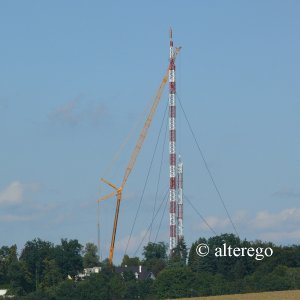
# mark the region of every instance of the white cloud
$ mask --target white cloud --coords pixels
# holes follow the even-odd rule
[[[216,216],[209,216],[205,218],[206,222],[206,224],[204,221],[199,224],[196,224],[194,227],[195,230],[210,230],[209,226],[214,229],[227,227],[228,223],[229,225],[228,219],[223,219]]]
[[[235,214],[232,218],[235,225],[240,234],[242,233],[246,236],[253,236],[261,239],[275,242],[292,241],[298,241],[300,238],[300,230],[298,229],[300,226],[300,208],[287,208],[277,212],[273,213],[266,211],[258,211],[254,217],[249,216],[245,211],[241,211]],[[205,218],[207,222],[218,234],[223,232],[232,231],[232,226],[228,218],[224,217],[224,218],[216,216],[209,216]],[[205,231],[209,232],[210,230],[204,221],[193,226],[194,231]]]
[[[210,229],[208,225],[213,229],[217,231],[223,232],[227,230],[232,230],[232,225],[228,217],[223,218],[218,216],[209,216],[204,218],[206,219],[207,225],[204,221],[200,223],[195,225],[193,229],[196,231],[201,230],[205,230],[210,231]],[[238,211],[232,218],[234,224],[240,225],[248,219],[247,213],[244,211]]]
[[[285,240],[286,241],[299,241],[300,239],[300,230],[295,230],[291,231],[280,231],[268,232],[264,232],[259,235],[259,238],[263,240],[272,241],[276,242]]]
[[[80,101],[81,97],[76,98],[68,101],[64,103],[56,108],[49,114],[49,118],[52,120],[60,123],[74,126],[84,122],[91,122],[94,124],[99,122],[107,112],[106,107],[102,103],[90,101]]]
[[[257,228],[275,228],[289,225],[300,225],[300,209],[298,208],[288,208],[290,209],[285,209],[277,213],[270,213],[266,211],[264,211],[258,212],[255,218],[252,222],[253,226]]]
[[[24,216],[8,214],[6,215],[1,215],[0,218],[0,222],[11,222],[26,221],[30,221],[34,219],[34,216]]]
[[[24,199],[25,193],[30,192],[36,192],[40,189],[40,185],[36,183],[25,184],[21,182],[16,180],[7,185],[6,187],[1,190],[0,191],[0,204],[7,205],[15,205],[20,204],[24,202]]]
[[[131,253],[136,251],[140,244],[143,239],[144,239],[144,243],[148,241],[149,232],[145,229],[136,234],[137,235],[132,235],[130,241],[128,245],[127,252]],[[126,237],[116,241],[116,245],[115,249],[116,251],[124,253],[126,249],[129,237],[130,236],[126,236]],[[141,247],[142,248],[143,244]]]
[[[38,202],[29,198],[30,194],[39,191],[41,186],[36,183],[23,183],[17,180],[12,182],[5,187],[0,191],[0,205],[5,206],[1,209],[0,222],[19,222],[30,221],[35,219],[40,218],[47,214],[51,211],[56,208],[56,204],[44,204],[40,201]],[[13,208],[7,206],[9,206],[16,206]],[[17,213],[22,210],[21,214]]]
[[[0,204],[18,204],[22,203],[24,195],[25,187],[25,185],[18,181],[11,182],[8,186],[1,191],[0,192]]]

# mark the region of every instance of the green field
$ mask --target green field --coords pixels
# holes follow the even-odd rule
[[[260,293],[238,294],[234,295],[214,296],[206,297],[186,298],[182,298],[179,300],[299,300],[300,298],[300,290],[292,290],[290,291],[266,292]]]

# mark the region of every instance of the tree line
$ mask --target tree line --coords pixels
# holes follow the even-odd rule
[[[0,288],[9,290],[16,300],[29,300],[42,299],[46,300],[117,299],[163,299],[254,292],[295,289],[300,289],[300,245],[284,246],[277,246],[271,243],[259,241],[250,242],[239,238],[232,234],[224,234],[208,238],[200,238],[192,244],[189,250],[182,239],[169,257],[167,253],[168,249],[166,244],[162,242],[156,243],[149,242],[144,248],[142,258],[125,255],[120,266],[136,266],[141,265],[155,275],[155,280],[149,279],[141,280],[136,278],[134,274],[130,272],[116,273],[113,268],[109,267],[107,259],[100,263],[97,253],[97,248],[92,242],[82,246],[77,239],[72,240],[62,239],[58,245],[39,239],[35,239],[26,243],[22,251],[18,254],[16,245],[10,246],[1,246],[0,251]],[[223,245],[224,241],[233,247],[273,248],[273,255],[260,260],[248,256],[240,257],[216,257],[213,250]],[[76,280],[76,276],[86,268],[94,267],[101,266],[101,273],[93,274],[84,280]],[[208,244],[210,251],[207,256],[201,257],[196,253],[197,246],[201,243]]]

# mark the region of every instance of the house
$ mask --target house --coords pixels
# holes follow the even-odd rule
[[[97,274],[101,271],[101,267],[93,267],[91,268],[85,268],[84,270],[84,274],[86,274],[86,276],[90,276],[88,275],[93,274],[97,273]]]
[[[123,277],[123,273],[126,272],[132,272],[135,276],[135,278],[140,280],[151,279],[155,280],[155,275],[150,271],[141,265],[137,266],[129,266],[125,265],[124,267],[115,267],[115,272],[121,274]]]
[[[88,277],[92,274],[97,274],[101,271],[101,267],[94,267],[92,268],[85,268],[83,271],[83,273],[79,273],[76,277],[76,280],[82,280],[86,278],[87,277]]]
[[[7,295],[8,291],[8,289],[0,289],[0,299],[14,298],[13,297],[15,296],[11,295]]]
[[[155,278],[154,274],[141,265],[137,266],[129,266],[125,265],[124,267],[115,267],[115,272],[120,274],[123,276],[124,271],[125,272],[129,272],[133,273],[136,279],[143,280],[148,279],[152,279],[154,280]],[[78,280],[83,280],[90,276],[92,274],[97,274],[101,272],[101,267],[95,267],[91,268],[85,268],[83,272],[83,273],[78,274],[75,278],[76,282]]]

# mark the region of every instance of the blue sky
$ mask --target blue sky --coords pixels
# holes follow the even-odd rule
[[[121,183],[123,173],[142,123],[125,148],[111,173],[104,174],[105,169],[134,124],[149,103],[158,87],[168,64],[168,27],[173,26],[175,44],[183,48],[177,60],[177,88],[179,96],[231,215],[242,238],[270,240],[280,244],[298,243],[300,236],[299,132],[300,118],[299,89],[300,71],[299,13],[300,5],[298,1],[47,1],[0,1],[0,83],[0,134],[1,138],[0,175],[0,221],[1,245],[17,244],[20,250],[26,241],[38,237],[58,243],[61,238],[78,238],[82,243],[97,242],[97,198],[111,191],[98,182],[102,175],[117,185]],[[178,106],[178,150],[184,158],[184,192],[217,232],[233,232],[225,212],[211,183],[181,112]],[[165,92],[152,127],[124,192],[116,245],[116,261],[122,257],[145,180],[167,102],[167,92]],[[128,254],[133,255],[151,219],[163,141],[162,134]],[[115,198],[101,204],[101,251],[103,257],[107,256],[113,220]],[[210,232],[189,205],[184,205],[186,239],[189,244],[201,236],[211,236]],[[168,186],[168,156],[165,150],[158,202]],[[168,215],[166,212],[158,238],[168,242]],[[153,231],[157,231],[157,219]]]

